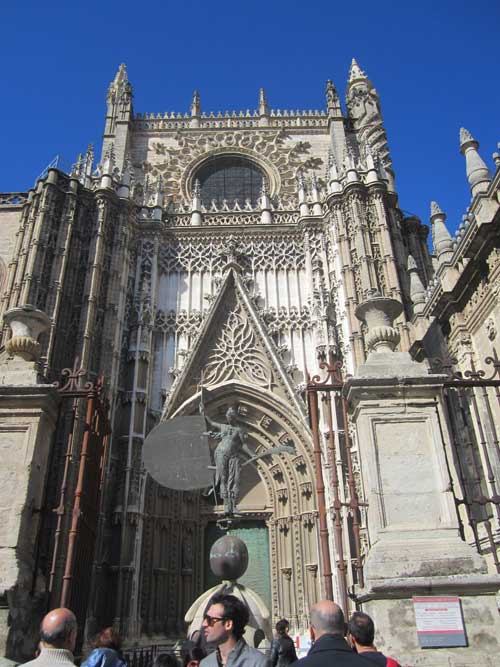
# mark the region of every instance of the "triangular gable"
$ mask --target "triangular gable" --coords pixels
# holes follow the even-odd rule
[[[173,386],[164,410],[163,419],[167,418],[187,400],[198,392],[202,371],[204,376],[203,385],[209,389],[231,381],[261,387],[278,395],[285,401],[299,414],[304,414],[304,406],[294,389],[290,378],[284,368],[274,343],[269,336],[261,319],[248,293],[242,284],[239,273],[231,267],[227,272],[183,367]]]

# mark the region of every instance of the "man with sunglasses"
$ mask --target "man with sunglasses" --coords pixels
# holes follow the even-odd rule
[[[201,661],[200,667],[270,667],[269,660],[258,650],[247,645],[243,637],[244,631],[249,619],[249,609],[240,599],[233,595],[220,593],[213,596],[202,623],[202,630],[208,645],[216,646],[216,650]]]

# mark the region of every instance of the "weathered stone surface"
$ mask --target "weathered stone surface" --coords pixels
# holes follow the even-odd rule
[[[56,390],[49,385],[8,386],[2,385],[0,389],[0,471],[0,598],[5,601],[4,623],[8,623],[0,631],[1,642],[0,653],[16,659],[31,657],[36,638],[36,630],[45,602],[45,586],[43,581],[38,581],[34,560],[35,546],[38,535],[39,522],[51,442],[57,415],[58,396]]]
[[[347,395],[359,441],[363,479],[370,510],[370,528],[371,544],[364,567],[365,586],[359,593],[364,609],[373,616],[381,636],[377,638],[381,650],[413,665],[457,666],[469,663],[488,666],[495,664],[487,648],[497,648],[500,626],[495,595],[500,587],[500,577],[487,574],[486,562],[472,547],[461,539],[450,483],[450,475],[445,453],[449,438],[441,393],[443,376],[428,375],[426,366],[410,362],[398,353],[386,354],[379,378],[372,371],[380,354],[372,353],[356,375],[346,383]],[[467,634],[472,636],[468,649],[420,649],[417,643],[415,622],[411,597],[415,595],[435,595],[442,592],[460,595],[463,604]],[[484,645],[480,637],[485,621],[489,624],[484,635]]]

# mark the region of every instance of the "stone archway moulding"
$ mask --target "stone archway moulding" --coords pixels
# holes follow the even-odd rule
[[[247,385],[241,382],[230,381],[207,388],[208,396],[204,397],[208,413],[222,412],[221,407],[233,403],[237,403],[240,420],[247,429],[252,442],[257,445],[256,450],[261,452],[288,437],[295,444],[297,455],[279,455],[273,459],[265,458],[256,462],[255,466],[268,494],[269,505],[265,513],[271,516],[267,522],[269,532],[271,577],[272,613],[275,620],[285,615],[291,622],[294,630],[306,631],[310,606],[318,597],[318,575],[319,566],[317,513],[312,456],[312,440],[306,425],[284,401],[264,388]],[[197,392],[189,397],[171,416],[188,415],[197,412],[201,394]]]

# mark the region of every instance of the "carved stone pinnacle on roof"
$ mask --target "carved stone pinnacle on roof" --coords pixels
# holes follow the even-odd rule
[[[431,217],[437,215],[445,215],[441,209],[438,203],[434,201],[431,201],[430,207],[431,213]]]
[[[471,141],[475,141],[474,137],[472,135],[466,128],[462,127],[460,129],[460,143],[461,147],[464,143]]]
[[[366,79],[368,78],[364,71],[360,68],[355,58],[353,58],[351,64],[349,72],[349,78],[348,82],[350,83],[358,79]]]

